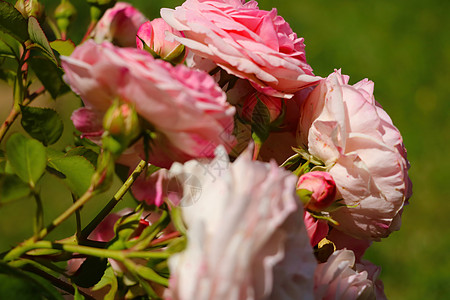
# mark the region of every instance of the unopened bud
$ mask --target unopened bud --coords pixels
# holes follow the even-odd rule
[[[115,6],[105,11],[92,33],[91,36],[98,44],[106,40],[107,40],[120,47],[136,47],[136,35],[139,28],[147,19],[140,11],[128,3],[122,2],[118,2]]]
[[[45,13],[44,6],[37,0],[20,0],[16,2],[15,7],[25,18],[32,16],[38,19],[39,21],[43,17]]]
[[[69,0],[62,0],[55,10],[55,13],[54,13],[57,25],[61,32],[61,33],[65,34],[67,31],[68,27],[76,14],[76,9]]]
[[[108,137],[113,139],[108,142],[112,147],[111,151],[116,154],[126,149],[132,141],[133,141],[138,137],[141,131],[138,115],[132,106],[127,103],[119,103],[119,101],[115,101],[105,114],[103,121],[103,128],[109,133]],[[104,142],[103,146],[107,146]]]
[[[148,21],[141,25],[137,33],[136,42],[137,48],[145,50],[151,53],[156,58],[161,58],[172,63],[177,64],[183,62],[186,56],[186,51],[184,45],[183,45],[177,41],[170,41],[166,40],[166,32],[168,32],[181,37],[181,33],[170,26],[161,18],[158,18],[151,21]]]
[[[90,5],[91,6],[90,10],[91,16],[91,21],[95,22],[99,20],[105,12],[108,9],[112,7],[116,4],[116,0],[86,0]]]
[[[327,172],[318,171],[314,171],[305,174],[300,177],[297,184],[297,191],[303,203],[305,208],[314,211],[319,212],[324,210],[330,206],[335,200],[336,192],[336,186],[334,181],[331,175]]]

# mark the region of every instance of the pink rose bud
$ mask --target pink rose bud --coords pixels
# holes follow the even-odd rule
[[[314,218],[309,212],[305,211],[304,212],[304,221],[308,236],[309,236],[311,246],[316,246],[322,239],[326,237],[329,231],[329,227],[327,223],[327,221]]]
[[[148,21],[141,25],[137,33],[136,42],[137,48],[149,51],[154,57],[159,58],[176,63],[179,63],[183,61],[186,55],[185,46],[176,41],[170,42],[165,38],[167,31],[178,36],[183,36],[179,31],[175,30],[170,26],[161,18],[158,18],[151,21]]]
[[[106,40],[110,41],[119,46],[124,47],[134,47],[136,34],[139,28],[147,19],[141,12],[128,3],[118,2],[115,6],[107,10],[99,21],[92,35],[93,39],[98,43]]]
[[[304,204],[305,208],[314,211],[321,211],[325,209],[331,205],[335,201],[336,191],[336,186],[334,181],[331,175],[327,172],[318,171],[314,171],[305,174],[300,177],[297,184],[297,190],[310,191],[308,192],[302,193],[301,198]]]
[[[246,121],[250,122],[264,118],[266,114],[270,120],[268,123],[272,123],[278,119],[281,115],[283,110],[283,100],[279,98],[270,96],[264,94],[259,92],[255,92],[250,95],[245,99],[242,110],[242,116]]]
[[[116,152],[114,149],[113,153],[118,153],[124,150],[140,135],[141,129],[138,116],[134,108],[127,103],[119,103],[119,101],[115,101],[111,107],[107,111],[103,119],[103,125],[104,129],[108,132],[115,141],[119,143],[119,148]],[[117,143],[112,143],[115,145]]]

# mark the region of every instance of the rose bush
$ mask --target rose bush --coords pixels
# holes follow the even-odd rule
[[[311,67],[306,63],[304,38],[298,38],[289,25],[282,17],[277,15],[276,9],[269,11],[260,10],[256,1],[245,2],[236,0],[217,0],[213,1],[199,0],[188,0],[174,10],[168,9],[161,9],[161,17],[175,29],[183,32],[184,37],[172,35],[173,39],[178,41],[200,56],[210,59],[229,73],[242,78],[250,80],[255,87],[269,95],[282,97],[291,98],[293,93],[305,87],[315,84],[319,78],[313,75]]]
[[[363,239],[378,240],[389,235],[391,231],[399,229],[399,220],[402,208],[411,194],[411,184],[408,175],[409,164],[401,135],[389,117],[373,97],[373,81],[363,80],[352,86],[348,84],[348,76],[342,75],[340,71],[336,71],[318,85],[303,101],[298,129],[298,144],[307,149],[310,153],[324,162],[325,166],[334,179],[338,190],[338,198],[343,198],[343,203],[354,207],[345,207],[332,212],[331,216],[340,224],[337,228],[352,236]]]
[[[235,142],[232,134],[234,108],[227,104],[225,95],[209,75],[200,71],[189,69],[182,65],[174,66],[161,60],[156,60],[147,52],[136,49],[115,47],[109,43],[105,42],[99,45],[90,40],[75,49],[71,57],[62,57],[62,65],[66,73],[64,79],[82,99],[85,105],[81,110],[85,113],[89,110],[93,116],[102,116],[115,99],[133,104],[138,114],[154,129],[156,136],[152,142],[152,148],[149,154],[151,163],[167,167],[174,161],[183,161],[198,157],[212,157],[215,146],[223,144],[229,152]],[[144,158],[142,143],[138,143],[138,150]],[[90,124],[97,124],[89,119],[86,128]],[[85,128],[78,123],[77,129]]]

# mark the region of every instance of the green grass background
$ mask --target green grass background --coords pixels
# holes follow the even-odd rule
[[[413,182],[413,196],[403,215],[402,229],[381,242],[373,244],[365,257],[383,268],[381,278],[385,285],[385,291],[389,299],[444,299],[450,296],[450,229],[449,225],[450,199],[449,164],[450,146],[450,1],[446,0],[371,0],[281,0],[262,0],[258,2],[262,9],[278,8],[279,14],[286,19],[297,34],[305,38],[307,60],[317,75],[326,76],[336,68],[342,68],[342,73],[350,75],[350,82],[354,83],[366,77],[375,82],[375,97],[381,103],[403,135],[411,165],[410,176]],[[9,243],[19,241],[28,235],[26,229],[15,230],[30,222],[33,213],[22,208],[33,203],[24,201],[1,208],[0,214],[12,216],[0,219],[0,250]],[[158,1],[136,0],[131,2],[150,18],[158,17],[160,7],[174,7],[183,1]],[[80,40],[87,23],[83,10],[88,11],[85,2],[81,0],[72,0],[80,11],[77,20],[69,35],[76,41]],[[70,114],[70,110],[78,105],[77,99],[65,97],[52,104],[66,109],[66,121]],[[52,202],[55,211],[61,211],[68,204],[61,200]],[[49,193],[48,198],[68,199],[64,191],[59,194]],[[93,209],[102,206],[104,199],[92,204]],[[58,1],[42,1],[48,8]],[[9,94],[2,94],[2,104]],[[70,132],[71,125],[68,121],[66,126]],[[6,112],[0,111],[3,120]],[[17,226],[11,220],[13,215]],[[53,213],[49,213],[49,221]],[[68,223],[67,228],[73,225]]]

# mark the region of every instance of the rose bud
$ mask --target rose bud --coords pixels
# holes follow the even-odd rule
[[[336,191],[336,186],[334,181],[332,177],[329,173],[320,171],[314,171],[305,174],[300,177],[297,184],[297,192],[302,190],[305,192],[300,193],[300,197],[303,203],[305,208],[314,211],[321,211],[325,209],[331,205],[335,201]]]
[[[137,33],[136,42],[137,48],[149,51],[155,58],[160,58],[175,63],[181,63],[185,59],[186,55],[185,46],[176,41],[171,42],[165,39],[166,31],[170,32],[178,36],[183,36],[179,31],[175,30],[170,26],[161,18],[157,18],[151,21],[148,21],[141,25]]]
[[[106,40],[112,42],[116,45],[122,47],[134,47],[136,34],[139,28],[147,19],[143,14],[129,3],[117,2],[115,6],[107,10],[97,24],[91,35],[94,40],[98,43]]]
[[[255,92],[245,99],[243,106],[241,115],[246,121],[251,122],[258,122],[267,116],[270,124],[277,120],[281,116],[283,109],[283,100],[280,98],[269,96],[259,92]]]
[[[37,0],[20,0],[16,2],[15,7],[24,17],[25,18],[29,18],[27,17],[33,16],[39,20],[41,20],[43,16],[44,17],[45,13],[44,6]]]
[[[115,101],[105,114],[103,121],[103,127],[110,135],[119,144],[117,151],[113,149],[109,149],[114,153],[118,153],[124,150],[139,136],[140,132],[139,118],[134,108],[127,103],[119,103],[119,101]]]
[[[77,12],[75,6],[67,0],[63,0],[56,8],[54,14],[56,21],[56,23],[63,36],[65,36],[68,28],[72,20],[76,14]]]

